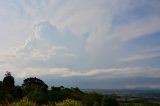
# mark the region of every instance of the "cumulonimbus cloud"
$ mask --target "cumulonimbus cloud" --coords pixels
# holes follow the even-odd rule
[[[33,0],[26,1],[18,0],[12,1],[10,0],[0,1],[0,11],[1,15],[0,20],[2,20],[0,26],[0,33],[1,43],[5,45],[16,46],[15,48],[7,49],[0,49],[0,69],[6,71],[4,70],[12,71],[19,78],[30,76],[45,76],[50,75],[68,78],[70,77],[95,78],[117,78],[142,76],[151,77],[159,77],[159,68],[145,68],[144,64],[142,63],[144,67],[132,64],[123,66],[123,62],[135,61],[159,57],[159,51],[155,51],[150,52],[146,51],[141,52],[137,50],[133,53],[129,54],[123,46],[133,39],[145,36],[151,36],[151,33],[155,33],[160,31],[159,10],[159,2],[153,1],[146,2],[145,0],[138,1],[138,0],[131,1],[127,0],[94,0],[90,1],[82,0],[44,0],[46,1]],[[133,19],[132,15],[136,15],[136,19]],[[119,66],[123,68],[113,68],[116,66]],[[146,65],[150,66],[149,61]],[[143,12],[142,16],[139,12]],[[146,48],[151,49],[147,45]],[[118,64],[116,60],[120,60]],[[7,45],[6,42],[10,42]]]

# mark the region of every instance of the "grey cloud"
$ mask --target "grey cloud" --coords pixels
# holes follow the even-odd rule
[[[19,71],[16,77],[16,79],[18,79],[22,77],[25,78],[28,76],[36,76],[45,80],[49,85],[50,86],[54,85],[55,86],[63,85],[68,87],[73,86],[77,86],[81,88],[115,88],[113,89],[120,88],[137,88],[141,87],[154,88],[158,88],[160,87],[159,83],[160,79],[159,71],[160,69],[148,68],[133,68],[129,67],[131,68],[124,68],[106,69],[101,70],[103,69],[92,70],[87,72],[81,73],[83,72],[78,72],[70,70],[71,69],[63,68],[47,69],[45,74],[41,69],[30,69],[21,72]],[[157,75],[152,75],[155,74]],[[156,73],[155,71],[156,69]]]
[[[119,60],[122,62],[131,62],[141,60],[149,59],[153,58],[160,57],[160,48],[158,47],[154,47],[156,48],[144,49],[140,51],[133,52],[132,55],[127,56],[129,55],[127,55],[121,59]]]

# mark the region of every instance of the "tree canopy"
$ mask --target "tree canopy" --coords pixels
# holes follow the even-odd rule
[[[7,71],[3,80],[3,86],[6,92],[6,93],[13,94],[14,92],[15,85],[13,84],[15,83],[14,78],[11,74],[11,73]]]
[[[33,90],[35,88],[48,89],[47,83],[46,85],[42,80],[41,80],[35,77],[31,77],[29,78],[28,78],[23,81],[22,88],[26,90]]]

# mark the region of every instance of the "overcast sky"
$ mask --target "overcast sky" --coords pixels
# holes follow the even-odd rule
[[[81,88],[112,88],[116,89],[121,88],[135,88],[139,87],[156,88],[160,88],[160,0],[0,0],[0,79],[2,80],[6,71],[10,71],[15,78],[17,84],[23,81],[22,79],[33,76],[43,79],[47,84],[56,86],[63,85],[67,87],[73,86],[73,87],[77,86]]]

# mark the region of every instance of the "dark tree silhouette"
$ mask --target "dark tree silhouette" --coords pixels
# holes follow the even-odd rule
[[[15,87],[14,82],[15,84],[14,78],[11,74],[11,73],[7,71],[3,80],[3,86],[6,92],[7,93],[9,94],[13,94],[15,89]]]
[[[37,103],[38,104],[46,104],[48,100],[48,86],[41,80],[35,77],[33,79],[32,77],[30,78],[25,79],[22,85],[22,89],[24,90],[25,94],[28,98],[28,99]]]
[[[25,91],[29,92],[30,90],[33,91],[33,89],[37,89],[42,88],[40,89],[47,90],[48,88],[48,86],[41,80],[35,77],[34,78],[32,77],[25,79],[22,85],[22,87]]]

